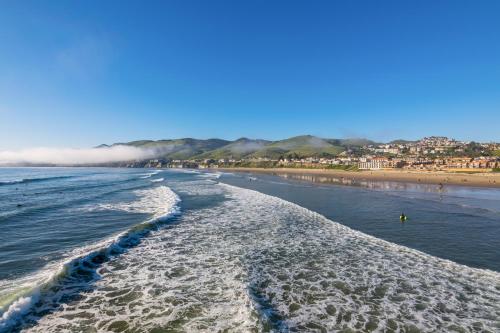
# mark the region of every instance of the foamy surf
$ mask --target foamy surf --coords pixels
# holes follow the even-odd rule
[[[42,332],[63,330],[126,331],[148,332],[154,329],[209,332],[220,331],[248,332],[331,331],[418,332],[437,331],[496,331],[500,324],[500,275],[495,272],[466,267],[372,237],[333,222],[318,214],[289,202],[253,191],[216,183],[208,179],[196,180],[179,182],[174,189],[194,198],[198,208],[185,211],[176,223],[152,232],[146,240],[125,253],[102,264],[95,287],[61,308],[42,317],[27,331]]]
[[[82,284],[86,284],[99,278],[97,270],[104,262],[125,252],[131,247],[136,245],[153,230],[160,226],[160,223],[179,213],[179,206],[180,198],[169,188],[165,186],[160,186],[151,189],[134,191],[138,197],[136,201],[108,206],[103,205],[97,209],[113,209],[130,210],[150,214],[151,218],[144,222],[98,243],[89,245],[72,251],[68,254],[67,258],[57,263],[51,264],[35,274],[12,281],[5,281],[0,284],[0,332],[7,332],[20,327],[24,322],[37,320],[39,315],[31,313],[35,304],[39,303],[56,301],[54,297],[61,298],[64,292],[59,291],[68,287],[80,289]],[[59,290],[54,294],[53,290]]]
[[[297,205],[272,196],[228,185],[220,184],[229,189],[233,198],[247,197],[240,205],[260,210],[254,203],[262,201],[275,208],[257,213],[263,217],[268,212],[267,221],[273,224],[280,214],[275,212],[286,210],[285,215],[302,217],[301,223],[266,231],[285,239],[285,243],[272,240],[256,245],[256,259],[249,268],[250,290],[264,317],[272,322],[278,331],[299,330],[337,331],[347,330],[422,332],[429,331],[473,331],[478,329],[494,331],[500,327],[500,273],[492,271],[472,268],[442,259],[359,232],[327,219],[323,216]],[[286,253],[294,253],[296,262],[292,264]],[[273,259],[274,265],[259,264]]]
[[[174,207],[179,199],[171,189],[166,186],[157,186],[159,187],[137,190],[131,192],[136,195],[138,199],[128,202],[123,202],[103,204],[96,204],[79,208],[81,210],[88,211],[111,210],[121,211],[133,213],[153,214],[153,218],[158,218],[164,215],[170,214],[170,210]]]
[[[141,175],[140,178],[143,179],[151,178],[151,177],[156,175],[160,173],[162,171],[160,170],[154,170],[156,171],[152,171],[152,172]]]

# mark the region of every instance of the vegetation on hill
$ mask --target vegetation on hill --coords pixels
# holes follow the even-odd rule
[[[487,156],[491,155],[492,153],[491,151],[487,150],[485,150],[481,144],[476,142],[469,142],[465,147],[464,152],[466,156],[474,157]]]
[[[334,145],[324,139],[308,135],[303,136],[298,136],[283,140],[273,142],[265,146],[261,149],[253,153],[248,157],[260,157],[275,158],[295,156],[302,157],[324,157],[335,156],[345,150],[345,148],[339,145]]]
[[[241,138],[237,140],[212,151],[207,152],[197,156],[194,158],[203,159],[241,159],[245,157],[258,151],[271,142],[264,140],[254,140],[246,138]]]
[[[333,157],[348,149],[360,147],[366,144],[375,143],[365,139],[325,139],[309,135],[304,135],[278,141],[270,141],[264,140],[243,138],[233,141],[229,141],[218,139],[201,140],[188,138],[169,140],[141,140],[124,143],[117,143],[113,145],[127,145],[142,148],[151,149],[156,152],[156,158],[185,160],[190,159],[236,159],[234,160],[257,158],[268,158],[272,159],[287,158],[318,157]],[[103,148],[108,145],[101,145]]]
[[[281,158],[294,159],[309,157],[322,157],[329,158],[337,156],[346,150],[351,156],[360,156],[365,153],[362,147],[370,145],[375,146],[379,144],[370,140],[360,138],[346,139],[335,139],[321,138],[309,135],[303,135],[277,141],[271,141],[256,139],[241,138],[234,141],[215,139],[201,140],[190,138],[167,140],[141,140],[124,143],[118,143],[111,145],[126,145],[153,150],[155,158],[174,160],[185,160],[194,159],[198,160],[209,159],[228,159],[233,160],[267,158],[276,160]],[[466,145],[463,153],[470,157],[487,156],[500,156],[500,150],[492,151],[486,151],[479,143],[471,142]],[[401,140],[393,140],[391,144],[405,144],[413,141]],[[453,156],[457,154],[450,148],[450,152],[440,153],[446,156]],[[97,147],[111,147],[107,145],[101,145]]]
[[[217,149],[230,143],[230,141],[215,139],[201,140],[189,138],[182,138],[184,139],[166,140],[157,140],[159,141],[145,140],[135,141],[126,143],[114,144],[117,145],[128,145],[141,148],[151,149],[157,153],[156,158],[177,159],[183,160],[192,158],[195,156]]]
[[[389,144],[395,144],[402,145],[412,143],[416,142],[415,141],[400,139],[395,139],[397,140],[390,141]]]

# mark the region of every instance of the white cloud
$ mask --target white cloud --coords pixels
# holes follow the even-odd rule
[[[94,164],[127,161],[145,159],[153,157],[157,152],[155,150],[143,149],[135,147],[119,145],[110,147],[81,149],[65,148],[34,148],[15,151],[0,151],[0,165],[17,164],[46,164],[65,165]]]

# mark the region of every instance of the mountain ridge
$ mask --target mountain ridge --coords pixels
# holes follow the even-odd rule
[[[147,149],[152,149],[156,151],[155,158],[188,160],[215,159],[235,159],[254,158],[307,157],[333,157],[348,149],[355,149],[368,144],[377,144],[370,140],[360,138],[342,139],[337,139],[323,138],[311,135],[300,135],[281,140],[276,140],[252,139],[244,137],[234,140],[225,140],[216,138],[204,139],[185,138],[175,139],[147,140],[138,140],[127,142],[114,143],[110,145],[102,144],[97,147],[130,146]]]

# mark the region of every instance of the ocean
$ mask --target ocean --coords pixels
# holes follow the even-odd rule
[[[439,190],[434,186],[393,183],[364,183],[344,185],[307,176],[210,173],[182,170],[165,170],[102,168],[0,168],[0,332],[369,332],[496,332],[500,330],[500,190],[448,186]],[[410,218],[403,223],[398,219],[402,211]]]

